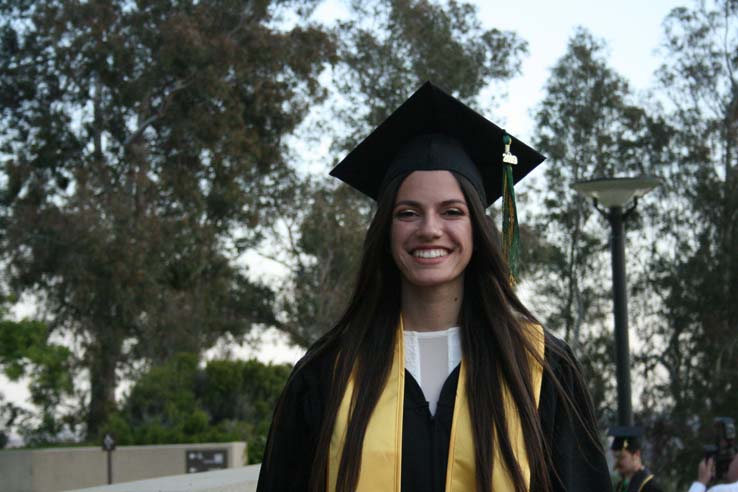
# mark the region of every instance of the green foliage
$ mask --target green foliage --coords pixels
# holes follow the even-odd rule
[[[44,323],[28,320],[17,322],[6,320],[0,320],[0,346],[3,350],[0,354],[0,361],[7,377],[15,382],[24,375],[31,364],[47,362],[56,363],[62,347],[52,346],[49,354],[45,349],[48,336],[48,329]]]
[[[11,402],[4,403],[0,409],[0,414],[4,428],[18,430],[29,445],[35,445],[53,443],[63,431],[72,432],[78,423],[76,408],[69,408],[68,404],[74,393],[75,358],[67,347],[49,340],[50,333],[46,324],[32,320],[12,321],[5,319],[6,313],[0,304],[0,368],[11,381],[17,381],[23,378],[27,379],[31,398],[29,403],[37,407],[39,413],[35,414]]]
[[[213,360],[201,367],[195,354],[178,354],[163,365],[152,367],[138,379],[125,399],[119,412],[113,413],[100,430],[100,435],[109,432],[113,433],[119,445],[243,441],[248,442],[249,463],[261,462],[274,407],[292,368],[285,365],[266,365],[254,360],[245,361]]]
[[[133,422],[137,426],[145,423],[153,418],[168,424],[182,420],[182,415],[187,413],[195,407],[195,397],[194,390],[198,368],[198,357],[193,354],[181,354],[170,359],[166,364],[153,367],[137,381],[126,401],[126,405],[130,408],[130,416]]]
[[[292,29],[277,30],[275,15],[308,13],[315,1],[237,1],[208,2],[156,0],[140,3],[117,0],[28,2],[15,0],[0,2],[0,132],[3,136],[0,146],[3,224],[0,248],[12,288],[39,293],[50,314],[51,330],[69,329],[83,343],[81,359],[91,377],[87,429],[92,437],[114,407],[117,372],[136,360],[163,361],[181,351],[198,352],[226,333],[241,336],[255,323],[273,322],[272,290],[249,279],[248,272],[234,262],[240,253],[260,239],[262,228],[271,222],[273,207],[291,173],[284,158],[283,140],[302,120],[310,104],[324,95],[316,77],[334,57],[334,43],[325,31],[301,21]]]

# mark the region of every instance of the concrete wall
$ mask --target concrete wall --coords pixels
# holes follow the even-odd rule
[[[0,492],[27,492],[28,488],[21,485],[32,483],[32,461],[30,452],[26,451],[2,451],[0,454]]]
[[[83,489],[69,492],[255,492],[258,479],[259,470],[261,465],[252,465],[246,467],[193,474],[162,477],[158,478]]]
[[[82,447],[78,448],[59,448],[32,450],[3,450],[0,454],[0,492],[55,492],[107,484],[107,453],[96,447]],[[246,442],[232,442],[230,443],[213,443],[146,446],[120,446],[113,452],[112,467],[113,483],[123,482],[186,473],[186,450],[228,449],[228,468],[242,467],[246,461]]]

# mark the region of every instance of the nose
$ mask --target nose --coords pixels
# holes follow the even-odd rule
[[[423,217],[418,230],[418,236],[424,239],[436,239],[442,235],[441,220],[436,213],[428,213]]]

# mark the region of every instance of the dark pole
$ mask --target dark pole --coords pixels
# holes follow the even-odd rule
[[[106,433],[103,439],[102,448],[107,454],[107,472],[108,484],[113,484],[112,456],[112,452],[116,449],[116,444],[114,436],[110,433]]]
[[[112,450],[108,450],[107,453],[107,466],[108,484],[112,484],[113,483],[112,478]]]
[[[622,207],[610,207],[608,217],[612,230],[611,246],[614,312],[616,363],[616,371],[618,406],[618,425],[627,426],[632,425],[632,417],[630,373],[627,300],[624,245],[624,219]]]

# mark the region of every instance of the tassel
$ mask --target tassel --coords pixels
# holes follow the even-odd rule
[[[503,143],[505,146],[505,151],[503,154],[502,192],[503,202],[503,223],[502,230],[503,254],[507,261],[510,272],[510,279],[511,285],[515,285],[518,280],[519,233],[513,180],[512,165],[517,165],[517,157],[510,152],[510,147],[512,139],[506,133],[503,137]]]

